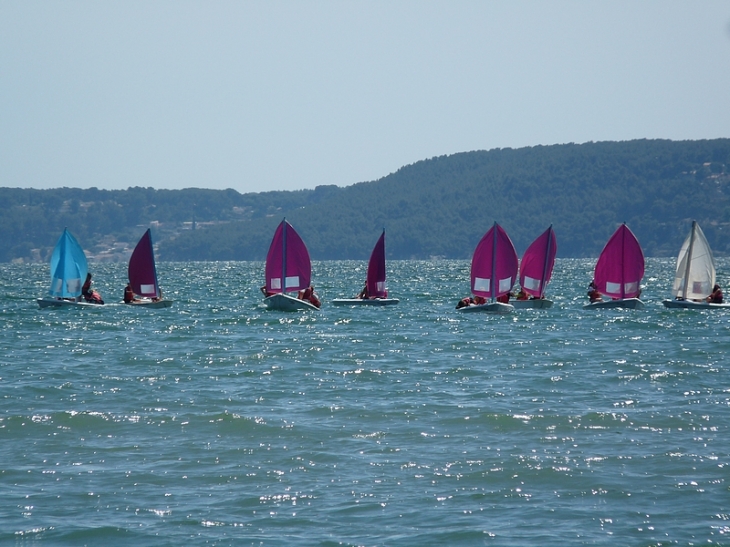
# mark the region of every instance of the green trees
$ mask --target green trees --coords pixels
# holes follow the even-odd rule
[[[699,141],[644,140],[560,145],[467,152],[420,161],[376,181],[359,183],[347,187],[321,186],[313,190],[241,194],[233,190],[155,190],[151,188],[131,188],[121,191],[59,189],[42,191],[2,188],[0,260],[44,259],[66,225],[86,248],[98,251],[114,239],[132,245],[152,222],[160,260],[263,260],[274,228],[286,216],[303,236],[314,259],[366,259],[383,226],[388,232],[387,249],[388,258],[469,258],[477,242],[496,219],[506,229],[520,254],[551,223],[558,237],[558,256],[596,256],[619,223],[626,221],[642,243],[646,254],[675,256],[693,218],[699,221],[717,255],[730,254],[730,138]]]

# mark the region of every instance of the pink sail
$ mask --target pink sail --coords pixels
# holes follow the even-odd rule
[[[509,292],[512,288],[517,277],[518,265],[518,258],[514,246],[505,231],[495,222],[493,227],[483,236],[476,248],[472,259],[471,274],[472,293],[477,296],[496,298]]]
[[[557,249],[557,245],[555,235],[551,225],[546,231],[542,234],[528,247],[523,256],[520,266],[520,272],[519,279],[522,289],[528,294],[537,298],[543,298],[546,285],[550,281],[554,264]]]
[[[385,229],[378,240],[371,254],[368,266],[367,277],[367,292],[370,297],[387,298],[386,278],[385,255],[385,245],[384,241],[385,235]]]
[[[296,231],[287,221],[283,220],[277,228],[271,243],[267,256],[265,273],[266,277],[266,291],[270,294],[301,290],[310,286],[311,278],[311,263],[309,254],[306,246]]]
[[[594,281],[599,292],[612,298],[617,299],[634,298],[640,294],[640,283],[643,277],[645,265],[643,252],[639,243],[635,236],[626,225],[622,224],[611,237],[602,251],[595,268]]]
[[[148,229],[138,242],[130,258],[128,266],[128,276],[131,287],[135,294],[142,296],[153,298],[159,298],[160,294],[156,271],[155,261],[150,229]]]

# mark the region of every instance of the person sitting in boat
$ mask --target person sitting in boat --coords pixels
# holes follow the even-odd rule
[[[369,293],[367,288],[367,284],[366,282],[363,288],[358,294],[355,298],[358,299],[369,299]]]
[[[128,283],[124,290],[124,303],[129,304],[141,301],[136,296],[132,289],[130,284]]]
[[[263,295],[266,297],[272,296],[274,293],[268,291],[266,287],[266,285],[264,285],[260,287],[260,289]]]
[[[459,300],[459,301],[456,306],[456,309],[460,309],[465,307],[469,307],[470,305],[474,305],[474,301],[472,297],[470,295],[469,297],[465,297]]]
[[[713,288],[712,293],[706,298],[706,302],[710,303],[721,304],[723,303],[723,294],[719,284],[715,284]]]
[[[314,291],[314,286],[310,286],[298,292],[298,297],[300,300],[304,300],[309,302],[317,308],[320,308],[321,303],[318,297]]]
[[[85,282],[82,287],[82,295],[85,301],[89,303],[104,305],[104,302],[99,293],[95,290],[91,289],[92,279],[92,274],[87,272],[87,276]]]
[[[594,281],[591,281],[587,295],[591,303],[598,302],[602,301],[603,299],[601,294],[598,290],[596,285]]]
[[[508,292],[501,296],[498,296],[496,299],[497,302],[507,304],[509,303],[510,293]]]
[[[512,295],[517,300],[527,300],[530,298],[528,294],[528,293],[525,292],[524,288],[521,287],[519,291],[516,294]]]

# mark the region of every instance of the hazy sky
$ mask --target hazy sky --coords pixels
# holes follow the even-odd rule
[[[41,1],[0,0],[0,186],[44,188],[70,187],[116,189],[138,186],[161,188],[233,188],[241,192],[311,188],[323,184],[345,185],[378,179],[407,164],[435,156],[473,150],[561,143],[644,138],[693,139],[730,137],[730,4],[727,0],[493,1],[416,0],[356,1]]]

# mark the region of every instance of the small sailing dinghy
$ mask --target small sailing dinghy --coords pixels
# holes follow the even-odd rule
[[[300,236],[288,222],[284,219],[277,228],[271,243],[267,256],[265,269],[266,283],[262,289],[265,293],[264,305],[269,309],[282,311],[315,310],[319,308],[318,302],[311,286],[311,262],[307,248]],[[299,291],[302,298],[296,297],[286,294],[291,291]]]
[[[524,253],[519,270],[519,281],[523,292],[527,294],[530,298],[512,300],[512,305],[517,309],[527,308],[546,309],[552,307],[553,301],[545,298],[545,289],[551,278],[557,250],[556,236],[551,226],[531,244]]]
[[[357,298],[339,298],[332,301],[333,305],[358,305],[381,306],[398,304],[400,299],[388,298],[386,283],[385,244],[385,229],[373,249],[369,260],[365,288]]]
[[[711,303],[706,301],[706,297],[711,293],[716,281],[716,271],[714,259],[709,245],[698,223],[693,220],[690,232],[684,242],[679,252],[673,289],[675,300],[664,300],[663,305],[668,308],[723,309],[730,308],[730,303]]]
[[[500,314],[511,313],[515,308],[510,304],[496,300],[509,294],[517,278],[518,266],[518,258],[514,246],[506,232],[495,222],[493,226],[481,239],[474,252],[471,267],[471,291],[475,296],[477,302],[490,298],[486,303],[472,303],[462,307],[458,306],[457,310],[461,312],[483,312]]]
[[[162,297],[162,293],[158,281],[153,247],[150,228],[148,229],[138,242],[129,260],[128,269],[129,286],[136,297],[132,301],[123,303],[131,305],[149,308],[166,308],[171,306],[173,301]]]
[[[51,283],[47,296],[37,299],[38,304],[40,308],[53,307],[99,307],[99,305],[81,301],[82,288],[88,272],[88,265],[84,251],[76,239],[69,231],[65,229],[57,242],[52,254],[50,263]]]
[[[619,308],[640,309],[644,308],[644,303],[638,298],[641,292],[640,283],[644,275],[645,263],[643,252],[636,237],[624,222],[615,232],[607,242],[599,257],[595,269],[593,282],[596,290],[611,299],[592,302],[584,306],[585,309],[596,308]]]

